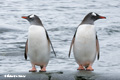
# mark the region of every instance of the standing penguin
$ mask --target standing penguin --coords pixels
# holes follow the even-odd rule
[[[86,16],[81,23],[77,29],[73,37],[70,48],[69,53],[69,58],[70,56],[70,55],[72,47],[73,45],[73,51],[75,59],[79,66],[78,70],[82,70],[93,71],[94,69],[93,70],[92,65],[95,59],[96,55],[98,56],[98,60],[99,58],[99,44],[97,36],[95,29],[94,22],[95,21],[98,19],[106,19],[106,17],[101,16],[96,13],[92,12],[90,12],[90,13],[86,15]]]
[[[35,67],[35,65],[36,65],[40,66],[41,70],[39,71],[46,71],[46,67],[49,61],[50,55],[50,43],[51,45],[51,46],[56,57],[56,54],[55,53],[52,45],[46,30],[45,29],[41,21],[38,17],[39,16],[33,15],[31,15],[27,16],[22,16],[22,18],[27,19],[30,23],[31,24],[29,28],[28,34],[28,38],[25,46],[25,53],[24,55],[26,60],[27,58],[27,52],[28,54],[32,65],[32,69],[28,71],[31,72],[35,72],[37,71]]]

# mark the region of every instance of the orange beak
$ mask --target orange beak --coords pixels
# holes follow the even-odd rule
[[[22,18],[27,19],[29,17],[23,16],[22,17]]]
[[[103,16],[99,16],[100,19],[105,19],[107,18]]]

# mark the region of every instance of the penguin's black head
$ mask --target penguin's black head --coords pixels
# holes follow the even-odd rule
[[[106,19],[106,17],[101,16],[96,13],[92,12],[88,14],[88,18],[89,17],[94,21],[96,21],[98,19]]]
[[[32,15],[34,14],[27,16],[22,16],[22,18],[27,19],[30,23],[32,25],[42,25],[42,23],[38,16],[36,15]]]
[[[83,20],[81,24],[94,24],[94,20],[95,21],[99,19],[106,19],[106,17],[98,15],[97,13],[91,12],[87,14]]]

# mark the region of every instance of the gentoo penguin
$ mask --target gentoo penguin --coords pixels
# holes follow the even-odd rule
[[[35,67],[35,65],[40,66],[41,70],[39,71],[46,71],[46,67],[49,61],[50,55],[50,43],[51,45],[51,46],[56,57],[56,55],[52,45],[47,32],[44,27],[41,21],[38,17],[38,16],[31,14],[33,15],[26,16],[22,16],[22,18],[27,19],[30,23],[31,24],[29,28],[28,34],[28,38],[26,42],[25,49],[25,53],[24,55],[26,60],[27,58],[27,52],[30,59],[32,65],[32,69],[28,71],[31,72],[35,72],[37,71]]]
[[[106,19],[106,17],[101,16],[96,13],[92,12],[88,13],[90,14],[87,14],[81,23],[78,27],[73,37],[70,48],[69,53],[69,58],[70,56],[70,55],[72,47],[73,45],[73,51],[75,59],[79,66],[78,70],[82,70],[93,71],[94,69],[93,70],[92,65],[95,59],[96,55],[98,56],[98,60],[99,58],[99,44],[97,36],[95,29],[94,22],[95,21],[99,19]]]

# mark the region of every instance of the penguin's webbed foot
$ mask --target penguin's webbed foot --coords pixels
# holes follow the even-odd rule
[[[85,70],[83,66],[81,64],[77,70]]]
[[[38,72],[46,72],[46,67],[44,67]]]
[[[34,67],[30,70],[28,71],[30,72],[36,72],[37,71],[35,67]]]
[[[93,71],[95,70],[91,67],[93,66],[88,66],[86,69],[86,71]]]

